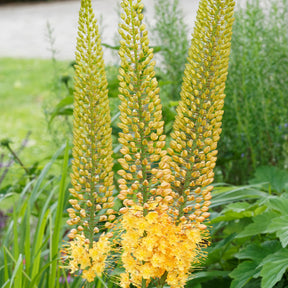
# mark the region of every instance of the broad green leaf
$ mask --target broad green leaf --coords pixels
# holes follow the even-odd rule
[[[56,109],[59,109],[67,106],[68,105],[73,105],[74,99],[74,97],[72,96],[68,96],[64,98],[56,105]]]
[[[268,232],[271,233],[276,232],[276,236],[279,238],[283,248],[284,248],[287,246],[288,242],[288,215],[286,216],[284,216],[273,218],[267,229]]]
[[[253,223],[252,223],[245,228],[244,231],[243,231],[236,236],[236,238],[241,238],[249,236],[257,235],[263,233],[268,233],[268,227],[270,224],[273,218],[278,217],[279,217],[279,213],[272,211],[268,211],[264,213],[256,216],[256,217],[253,218]]]
[[[261,288],[272,288],[279,281],[280,281],[283,275],[287,269],[288,267],[288,249],[286,249],[282,248],[275,253],[268,256],[263,260],[262,264],[263,266],[261,271],[260,273],[261,277],[262,275]]]
[[[242,202],[238,203],[233,203],[227,206],[221,214],[223,214],[211,220],[211,223],[217,223],[221,221],[229,221],[237,219],[239,219],[247,217],[251,217],[254,215],[254,211],[249,209],[251,205],[249,203],[245,202]]]
[[[222,259],[224,258],[224,254],[227,252],[227,248],[233,240],[234,239],[236,234],[232,234],[218,242],[217,243],[215,247],[208,247],[208,257],[206,261],[207,266],[208,265],[212,263],[217,263]]]
[[[264,199],[268,196],[267,193],[261,191],[254,188],[256,186],[250,185],[246,186],[236,187],[235,186],[229,187],[216,187],[212,193],[213,199],[212,203],[210,207],[215,207],[228,204],[232,202],[239,201],[247,199],[255,199],[264,198]]]
[[[247,282],[254,276],[256,269],[258,265],[256,262],[252,261],[245,261],[243,262],[237,266],[237,268],[232,271],[232,272],[228,275],[234,279],[231,284],[230,288],[240,288],[244,287]]]
[[[261,261],[267,256],[272,253],[274,253],[280,249],[281,247],[279,241],[275,240],[271,241],[267,241],[258,245],[254,243],[251,244],[246,247],[240,251],[236,254],[235,255],[236,258],[244,260],[244,259],[248,259],[256,262],[260,264]]]
[[[197,283],[197,284],[191,286],[191,288],[202,288],[202,287],[201,283]],[[163,287],[166,288],[164,287],[170,288],[168,286]]]
[[[270,183],[268,184],[263,184],[263,186],[268,192],[269,190],[269,184],[271,185],[271,189],[279,193],[283,192],[288,181],[288,172],[277,167],[271,166],[261,166],[256,169],[255,176],[250,182],[251,184],[260,183]]]
[[[242,212],[248,209],[251,205],[249,203],[245,202],[239,202],[237,203],[233,203],[228,205],[226,209],[225,207],[225,210],[232,210],[238,213]]]
[[[73,115],[73,108],[67,107],[65,108],[60,109],[62,110],[57,111],[57,114],[54,116],[65,115],[63,116]]]
[[[223,271],[215,270],[213,271],[204,271],[193,273],[189,276],[188,281],[192,280],[201,279],[210,279],[216,277],[226,277],[229,273],[229,271]]]
[[[186,286],[190,288],[198,288],[197,284],[198,285],[202,285],[198,287],[209,287],[206,285],[207,281],[212,282],[214,286],[208,286],[211,287],[230,287],[224,284],[227,279],[229,279],[228,275],[231,271],[224,271],[214,270],[212,271],[207,271],[193,272],[191,273]]]
[[[288,211],[288,198],[281,197],[277,197],[278,196],[274,197],[270,197],[267,202],[268,207],[274,210],[278,211],[283,215],[287,215]]]

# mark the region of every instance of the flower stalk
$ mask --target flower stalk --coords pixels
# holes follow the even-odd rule
[[[177,195],[177,199],[174,204],[179,213],[178,221],[188,222],[197,224],[200,229],[207,229],[203,222],[210,216],[208,209],[210,203],[213,186],[209,185],[214,181],[214,174],[213,170],[216,164],[217,144],[220,139],[224,100],[225,96],[224,91],[227,74],[232,32],[234,6],[235,0],[201,0],[199,6],[193,36],[185,70],[181,92],[181,100],[177,109],[177,114],[173,128],[172,139],[170,146],[167,150],[172,159],[169,165],[176,179],[170,184]]]
[[[67,223],[75,227],[70,232],[68,236],[71,240],[68,244],[69,266],[72,273],[83,269],[82,277],[89,282],[93,281],[96,276],[100,277],[104,269],[106,257],[109,253],[109,238],[113,235],[104,232],[113,226],[111,222],[115,219],[113,191],[113,175],[112,142],[110,122],[110,112],[106,77],[100,38],[97,23],[91,5],[91,0],[82,0],[79,15],[79,23],[76,53],[74,107],[72,166],[71,182],[74,187],[69,190],[72,197],[69,201],[73,208],[67,210],[70,218]]]
[[[143,18],[142,10],[144,6],[141,1],[125,0],[120,3],[124,13],[121,14],[122,22],[119,26],[119,32],[122,38],[119,53],[121,61],[121,66],[119,70],[119,97],[121,101],[120,110],[120,122],[119,126],[122,131],[119,135],[119,141],[122,145],[121,153],[124,157],[118,160],[123,169],[117,172],[122,178],[118,181],[120,190],[119,197],[123,202],[125,206],[130,206],[138,202],[144,204],[158,196],[164,198],[170,194],[169,185],[165,185],[170,179],[168,166],[165,162],[167,152],[164,149],[166,136],[163,135],[164,129],[164,122],[162,119],[162,107],[160,103],[158,83],[155,76],[153,56],[153,49],[149,48],[149,44],[148,33],[145,26],[142,22]],[[161,193],[155,187],[161,183],[164,185]]]

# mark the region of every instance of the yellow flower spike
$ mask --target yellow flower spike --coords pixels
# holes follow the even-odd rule
[[[106,221],[114,220],[114,216],[109,218],[105,214],[104,206],[110,215],[114,214],[112,210],[114,200],[112,196],[113,182],[112,135],[109,103],[108,96],[107,83],[100,39],[97,23],[91,5],[91,0],[82,0],[79,15],[79,25],[76,52],[75,81],[74,103],[73,142],[74,146],[72,151],[73,155],[71,181],[73,187],[69,190],[73,198],[68,201],[74,207],[68,209],[70,219],[66,222],[70,225],[76,225],[77,229],[72,229],[68,236],[72,240],[67,244],[68,266],[73,273],[79,270],[83,270],[82,275],[88,282],[92,282],[96,276],[100,277],[105,267],[105,261],[110,249],[109,244],[108,234],[96,235],[102,229],[111,228],[111,223]]]
[[[192,40],[188,55],[186,67],[184,74],[181,95],[181,100],[177,109],[177,114],[173,128],[172,139],[168,152],[172,160],[170,167],[176,179],[171,184],[173,190],[178,194],[177,202],[173,205],[179,209],[178,222],[186,218],[188,222],[196,224],[201,230],[205,226],[202,222],[209,217],[208,208],[212,189],[210,185],[213,181],[214,176],[213,169],[216,163],[217,143],[220,138],[223,111],[225,82],[227,75],[233,20],[234,0],[201,0],[199,6]],[[186,208],[190,205],[199,207],[193,212]]]
[[[120,79],[119,97],[122,102],[119,107],[121,113],[119,126],[123,133],[119,133],[119,142],[123,145],[120,151],[123,155],[119,162],[123,169],[118,172],[122,179],[126,181],[127,187],[135,190],[135,193],[126,193],[127,188],[120,186],[120,192],[119,197],[122,201],[128,198],[137,201],[136,195],[139,191],[142,195],[142,205],[150,199],[152,186],[159,185],[160,181],[153,182],[148,180],[151,173],[152,167],[166,167],[163,163],[163,149],[165,145],[165,138],[163,134],[164,129],[164,121],[162,121],[162,107],[160,103],[158,83],[155,77],[153,54],[153,50],[149,48],[149,44],[148,33],[144,24],[142,23],[143,17],[142,11],[144,6],[140,0],[124,0],[120,3],[123,10],[121,17],[123,22],[119,24],[119,32],[122,38],[119,53],[121,60],[121,66],[119,70],[119,81]]]

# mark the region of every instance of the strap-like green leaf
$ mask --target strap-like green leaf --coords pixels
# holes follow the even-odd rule
[[[263,267],[260,273],[262,277],[261,288],[272,288],[279,281],[280,281],[283,275],[287,269],[288,267],[288,249],[280,249],[275,253],[266,257],[263,261]]]

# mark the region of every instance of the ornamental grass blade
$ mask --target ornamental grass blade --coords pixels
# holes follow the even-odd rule
[[[23,259],[22,254],[19,254],[19,256],[15,265],[15,267],[13,273],[11,277],[10,286],[9,286],[10,288],[15,287],[22,287],[22,277]],[[21,286],[16,286],[19,285]],[[13,285],[14,283],[14,287]]]
[[[55,280],[59,282],[56,276],[57,264],[58,259],[53,258],[57,258],[59,247],[60,242],[61,244],[60,237],[60,233],[63,228],[63,219],[64,201],[66,189],[66,185],[65,184],[67,176],[68,169],[69,153],[69,146],[67,141],[66,146],[64,153],[64,158],[61,176],[61,180],[59,189],[58,200],[55,219],[53,225],[53,233],[51,234],[52,238],[50,252],[50,260],[52,263],[50,268],[49,287],[51,288],[55,287]],[[52,224],[50,221],[50,227]]]
[[[283,276],[283,275],[288,268],[288,249],[286,249],[282,248],[275,253],[268,256],[264,259],[262,263],[263,267],[260,273],[262,277],[261,286],[263,288],[272,288],[279,281],[280,281]]]

